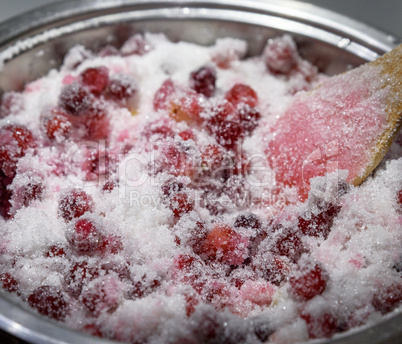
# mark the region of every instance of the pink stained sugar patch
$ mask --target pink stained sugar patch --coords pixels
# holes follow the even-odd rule
[[[348,170],[347,182],[352,183],[355,179],[363,174],[376,148],[376,140],[384,129],[387,123],[386,108],[387,88],[379,89],[375,82],[381,79],[379,68],[373,67],[362,73],[361,67],[346,74],[330,78],[311,93],[303,93],[299,95],[272,129],[273,138],[269,143],[266,151],[269,163],[276,173],[276,181],[283,186],[296,187],[300,201],[306,200],[310,188],[310,179],[319,176],[338,170]]]

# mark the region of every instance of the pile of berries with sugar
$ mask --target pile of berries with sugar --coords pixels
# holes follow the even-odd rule
[[[68,53],[60,70],[52,70],[47,76],[26,85],[22,92],[6,92],[2,97],[0,127],[0,284],[6,293],[42,315],[93,335],[129,343],[289,343],[332,336],[355,327],[374,324],[386,314],[400,310],[402,295],[402,173],[402,134],[398,136],[383,162],[361,186],[353,187],[345,182],[348,171],[339,171],[310,180],[311,188],[307,199],[301,201],[287,176],[277,176],[268,143],[275,138],[274,124],[297,94],[310,90],[329,77],[318,73],[317,68],[301,58],[292,39],[287,36],[269,40],[261,56],[246,58],[247,43],[234,39],[220,39],[211,47],[169,42],[163,35],[134,35],[118,50],[110,45],[95,53],[78,45]]]

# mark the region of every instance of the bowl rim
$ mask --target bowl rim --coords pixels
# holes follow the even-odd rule
[[[123,8],[129,11],[137,10],[150,11],[163,8],[168,9],[169,19],[193,19],[202,15],[202,11],[195,11],[200,8],[209,8],[215,10],[230,10],[245,13],[255,13],[265,16],[277,16],[306,25],[311,25],[325,31],[331,30],[339,41],[337,47],[350,50],[364,58],[370,60],[400,44],[400,39],[356,20],[310,4],[291,0],[284,0],[280,2],[276,0],[133,0],[69,0],[49,4],[10,19],[0,24],[0,67],[9,60],[43,42],[37,39],[44,32],[55,31],[59,36],[64,34],[63,27],[68,27],[71,31],[71,23],[84,22],[100,15],[112,16],[121,12]],[[22,306],[21,302],[0,291],[0,329],[29,342],[47,344],[79,343],[84,341],[89,344],[114,343],[109,340],[96,338],[70,328],[63,324],[45,318]],[[398,339],[402,334],[402,314],[391,313],[378,323],[337,335],[328,343],[339,344],[348,344],[366,342],[375,343]],[[87,26],[76,27],[75,30],[89,28],[92,24],[87,22]],[[365,50],[358,47],[369,47]],[[366,336],[362,340],[362,333]]]

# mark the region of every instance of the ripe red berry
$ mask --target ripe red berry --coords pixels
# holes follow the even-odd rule
[[[332,205],[331,206],[317,214],[310,214],[310,216],[300,216],[298,219],[298,227],[304,235],[312,236],[317,237],[321,236],[327,238],[330,232],[333,222],[333,218],[337,215],[340,210],[340,207]]]
[[[381,314],[385,314],[390,312],[402,304],[402,284],[400,281],[396,281],[392,283],[384,283],[377,291],[374,295],[372,299],[372,304],[376,310],[380,312]]]
[[[63,245],[57,244],[50,246],[45,255],[47,257],[65,257],[66,255],[66,249]]]
[[[193,210],[194,206],[193,202],[191,201],[186,193],[177,193],[171,197],[169,206],[173,213],[176,217],[180,217],[189,212]]]
[[[17,292],[18,290],[19,285],[15,278],[9,273],[7,272],[3,273],[0,273],[0,286],[5,290],[9,292]]]
[[[239,122],[231,121],[221,121],[217,126],[213,133],[216,139],[219,144],[227,149],[232,149],[236,147],[238,143],[242,140],[244,136],[243,130]]]
[[[289,280],[291,294],[297,299],[305,300],[309,300],[318,295],[323,293],[327,285],[328,277],[326,272],[317,264],[313,265],[301,267]]]
[[[0,118],[4,118],[12,114],[16,114],[17,113],[23,109],[23,101],[21,93],[13,92],[7,92],[2,95],[0,109]]]
[[[109,180],[103,185],[102,190],[106,192],[111,192],[118,184],[116,180]]]
[[[318,315],[313,315],[303,310],[300,315],[302,319],[306,322],[308,333],[310,338],[328,338],[337,332],[337,319],[330,313],[326,313]]]
[[[108,91],[111,96],[114,100],[119,102],[124,105],[127,105],[127,101],[137,93],[138,89],[138,85],[135,79],[129,75],[123,74],[115,74],[110,77],[108,87]]]
[[[290,270],[289,264],[285,261],[285,259],[278,257],[273,257],[273,259],[268,261],[264,266],[263,271],[263,275],[264,279],[274,284],[279,286],[286,278],[289,274]]]
[[[225,94],[225,98],[236,107],[240,104],[245,104],[253,108],[254,107],[258,105],[258,97],[256,93],[250,86],[243,84],[236,84]]]
[[[10,177],[14,177],[16,171],[15,171],[18,160],[26,154],[29,149],[35,147],[35,142],[33,134],[25,126],[19,125],[8,125],[0,128],[0,168],[6,176]]]
[[[397,201],[401,206],[402,204],[402,188],[397,194]]]
[[[291,72],[297,67],[298,61],[298,55],[296,46],[292,40],[288,37],[281,38],[275,39],[269,41],[264,51],[263,55],[267,68],[273,73],[288,75]]]
[[[190,87],[198,93],[200,93],[207,97],[212,97],[215,91],[216,73],[215,68],[208,66],[204,66],[190,74]]]
[[[13,179],[11,177],[7,177],[1,169],[0,170],[0,215],[6,219],[10,217],[11,202],[12,192],[8,187],[12,182]]]
[[[161,190],[164,197],[171,197],[171,196],[176,194],[182,190],[184,186],[182,182],[179,181],[172,178],[164,182],[161,187]]]
[[[224,224],[216,224],[209,233],[204,243],[204,249],[210,258],[221,260],[233,265],[240,265],[247,258],[248,252],[248,240],[235,231],[231,226]]]
[[[50,140],[62,141],[70,136],[71,131],[72,127],[72,123],[68,119],[67,117],[60,115],[53,115],[44,120],[44,129],[45,133]]]
[[[288,257],[292,261],[297,261],[303,252],[303,247],[300,235],[298,232],[296,232],[289,228],[282,228],[282,231],[275,236],[273,242],[273,249],[272,249],[274,253]]]
[[[160,87],[155,93],[153,101],[153,106],[155,111],[161,110],[165,110],[169,107],[170,103],[170,99],[172,95],[175,91],[175,86],[172,80],[168,79],[164,81]]]
[[[70,84],[63,87],[59,96],[59,106],[63,109],[69,114],[75,116],[79,116],[85,114],[87,110],[91,108],[94,99],[86,88],[77,82],[74,82]]]
[[[204,172],[206,171],[210,172],[214,172],[222,166],[224,159],[224,154],[223,150],[220,146],[213,144],[211,144],[202,149],[201,154],[201,166]]]
[[[66,283],[65,288],[68,293],[72,296],[77,298],[80,294],[84,285],[85,284],[99,276],[99,270],[97,267],[91,266],[85,261],[79,262],[74,262],[70,267],[64,279],[65,283]]]
[[[124,247],[121,237],[120,237],[116,235],[110,234],[106,236],[101,238],[99,247],[97,249],[98,252],[103,254],[108,253],[113,254],[117,254],[122,251]]]
[[[133,54],[138,55],[143,55],[149,52],[152,48],[151,44],[148,42],[144,36],[140,34],[136,34],[128,39],[123,45],[120,50],[122,55],[124,56],[133,55]]]
[[[104,91],[108,84],[109,80],[109,69],[103,66],[99,67],[89,68],[83,71],[80,76],[81,82],[91,93],[98,96]]]
[[[29,305],[37,310],[41,314],[50,318],[57,320],[64,320],[67,314],[68,310],[68,304],[61,291],[54,287],[48,286],[41,286],[33,291],[28,297],[28,301]]]
[[[83,291],[80,297],[82,303],[91,314],[98,316],[103,312],[111,313],[115,311],[119,305],[121,298],[121,288],[118,281],[112,277],[104,277],[94,281],[89,285]]]
[[[74,250],[80,254],[91,255],[95,253],[100,248],[103,243],[103,238],[96,224],[92,221],[88,219],[83,218],[77,220],[74,224],[72,229],[66,235],[69,242],[71,246]]]
[[[190,271],[192,266],[196,260],[195,256],[188,254],[181,254],[174,259],[174,264],[179,270],[183,270],[187,272],[189,272]]]
[[[12,196],[13,206],[12,212],[14,212],[22,208],[22,207],[26,207],[30,205],[34,200],[41,200],[43,196],[44,192],[44,182],[42,178],[36,176],[31,178],[26,182],[14,188]]]
[[[59,214],[67,223],[73,219],[81,216],[87,212],[92,212],[94,208],[94,203],[93,198],[84,191],[79,189],[75,189],[70,191],[63,195],[59,201],[58,210],[59,210]]]
[[[195,136],[192,130],[190,129],[188,129],[183,131],[178,134],[184,141],[190,140],[194,140],[195,142]]]
[[[166,146],[162,148],[162,152],[160,161],[158,161],[158,167],[157,165],[158,172],[164,171],[169,173],[175,176],[188,176],[190,177],[194,174],[195,170],[192,159],[186,151],[180,146],[171,144]]]
[[[242,214],[237,217],[235,221],[234,226],[236,228],[246,228],[253,229],[258,232],[261,228],[262,227],[262,223],[260,219],[256,215],[252,213],[247,213],[249,214]]]
[[[258,121],[260,120],[261,116],[260,112],[255,108],[246,105],[238,108],[238,113],[240,121],[242,127],[244,132],[247,134],[251,134],[258,125]]]

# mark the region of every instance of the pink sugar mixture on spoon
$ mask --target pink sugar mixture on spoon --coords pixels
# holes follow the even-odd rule
[[[310,179],[338,170],[348,170],[347,180],[350,184],[359,185],[375,168],[385,155],[400,127],[402,115],[402,45],[374,61],[342,74],[328,79],[311,92],[300,94],[277,122],[273,129],[273,139],[269,142],[267,152],[270,165],[275,171],[277,183],[281,186],[288,186],[297,188],[299,200],[303,201],[307,198],[310,187]]]

